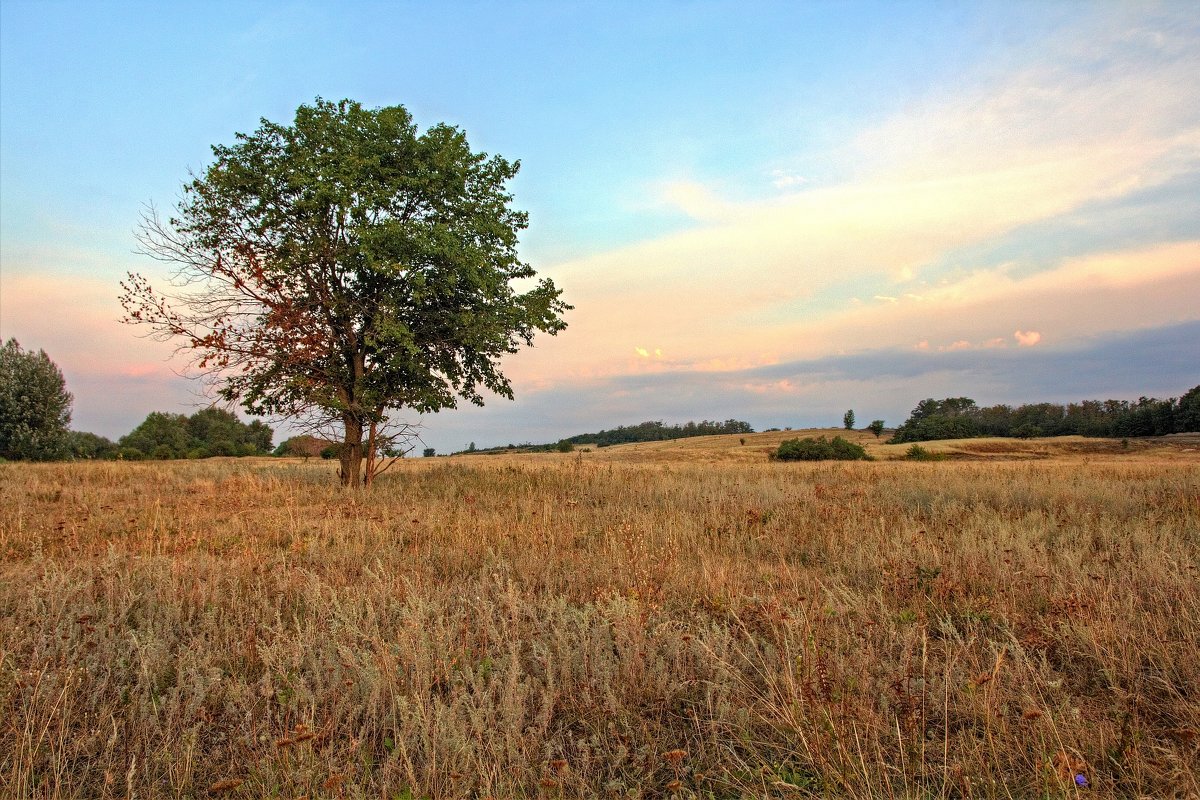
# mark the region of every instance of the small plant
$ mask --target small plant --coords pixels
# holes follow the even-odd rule
[[[864,448],[839,436],[829,440],[823,437],[785,440],[771,456],[772,460],[788,461],[793,460],[815,461],[824,460],[871,460]]]

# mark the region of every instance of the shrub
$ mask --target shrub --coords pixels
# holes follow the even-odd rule
[[[839,436],[829,441],[824,436],[816,438],[794,439],[783,441],[776,452],[771,456],[773,460],[789,461],[794,460],[814,461],[823,460],[871,460],[864,448]]]
[[[139,449],[134,447],[121,447],[118,452],[117,458],[124,460],[142,460],[145,458],[145,454]]]
[[[431,447],[423,449],[423,457],[430,458],[435,457],[436,453],[436,449]]]
[[[939,461],[945,458],[944,454],[936,453],[931,452],[917,444],[913,444],[906,452],[905,459],[916,461]]]
[[[559,441],[556,447],[556,451],[564,453],[568,453],[574,451],[574,444],[566,439]]]

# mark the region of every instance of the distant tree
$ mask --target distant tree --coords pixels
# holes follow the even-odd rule
[[[248,424],[244,423],[233,413],[226,410],[210,407],[197,412],[188,418],[188,432],[195,446],[209,448],[218,441],[224,441],[232,443],[237,454],[270,453],[272,448],[273,430],[259,420],[254,420]]]
[[[47,461],[67,457],[72,396],[66,389],[62,372],[41,349],[37,353],[22,350],[16,339],[10,339],[0,350],[0,457],[11,460]]]
[[[1176,432],[1200,432],[1200,386],[1196,386],[1187,392],[1179,399],[1176,423]]]
[[[388,420],[401,408],[421,413],[454,407],[460,399],[482,406],[484,390],[512,398],[511,382],[500,372],[500,361],[542,332],[554,334],[566,327],[560,315],[570,308],[548,278],[519,291],[512,285],[537,276],[518,256],[518,235],[527,225],[526,213],[512,209],[507,183],[517,175],[519,163],[473,151],[461,129],[439,123],[421,134],[402,105],[371,110],[347,99],[336,103],[319,100],[299,108],[291,126],[264,121],[253,134],[238,134],[235,145],[213,147],[214,162],[186,186],[174,216],[164,221],[149,211],[139,234],[144,253],[175,266],[173,289],[159,293],[142,277],[131,273],[122,285],[127,322],[148,325],[157,336],[178,341],[226,400],[238,400],[249,413],[299,418],[319,430],[334,426],[340,430],[341,482],[348,487],[371,483],[388,438]]]
[[[159,458],[183,458],[193,447],[193,441],[189,430],[188,419],[185,415],[160,412],[152,412],[132,431],[117,442],[122,449],[135,449],[144,454]]]
[[[855,415],[853,409],[846,411],[843,417],[843,425],[846,430],[853,430],[855,422]]]
[[[436,448],[428,447],[423,449],[423,457],[431,458],[436,456]]]
[[[567,453],[572,452],[575,448],[574,444],[568,440],[564,439],[558,442],[555,448],[558,452]]]
[[[471,441],[473,442],[470,442],[468,448],[467,447],[467,452],[475,452],[477,448],[475,442]]]
[[[93,433],[72,431],[68,434],[67,443],[67,453],[70,458],[79,459],[99,459],[114,458],[117,452],[117,446],[111,440]]]
[[[868,430],[873,433],[876,438],[879,438],[885,428],[885,424],[884,420],[877,420],[872,421],[867,427]]]
[[[910,415],[909,419],[898,428],[890,441],[892,443],[905,443],[941,439],[965,438],[980,435],[979,410],[974,400],[964,397],[958,397],[941,400],[927,399],[920,402]]]
[[[599,448],[622,443],[661,441],[698,436],[754,433],[753,427],[746,422],[732,419],[721,422],[705,420],[700,422],[690,421],[681,425],[666,425],[661,421],[647,421],[633,426],[620,426],[614,429],[571,436],[566,440],[574,444],[595,443]]]
[[[275,455],[308,458],[320,456],[323,449],[330,444],[326,441],[311,435],[301,435],[291,437],[283,442],[274,452]]]

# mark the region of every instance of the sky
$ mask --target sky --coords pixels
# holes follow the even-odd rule
[[[838,426],[845,410],[896,426],[925,397],[970,396],[982,404],[1177,396],[1200,382],[1200,12],[1192,2],[887,2],[145,3],[0,0],[0,338],[47,351],[75,396],[73,426],[117,439],[153,411],[189,413],[210,403],[172,348],[120,323],[119,281],[130,270],[162,283],[165,267],[135,253],[134,229],[145,207],[172,208],[186,179],[208,166],[213,144],[228,144],[266,119],[285,123],[317,97],[408,107],[421,129],[443,121],[463,128],[473,148],[521,161],[513,205],[531,214],[520,256],[565,291],[568,328],[503,362],[517,398],[423,416],[401,413],[438,452],[557,438],[647,420],[742,419],[757,427]]]

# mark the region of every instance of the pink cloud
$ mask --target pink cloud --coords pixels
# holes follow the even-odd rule
[[[1036,331],[1027,331],[1016,330],[1013,335],[1019,346],[1026,347],[1030,347],[1036,345],[1041,341],[1042,337],[1041,333]]]

